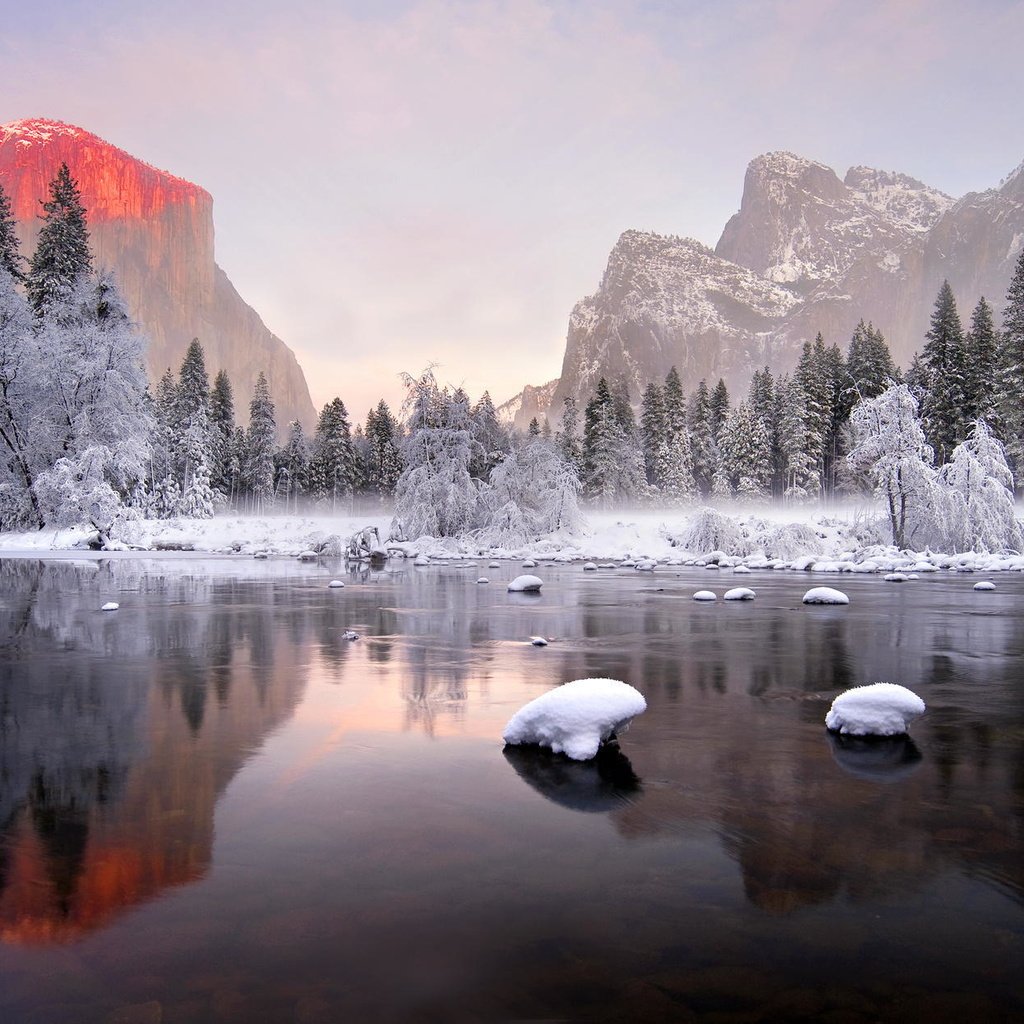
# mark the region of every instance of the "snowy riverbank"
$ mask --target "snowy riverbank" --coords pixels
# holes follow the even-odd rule
[[[709,510],[589,513],[585,528],[573,535],[555,534],[514,549],[481,547],[473,538],[426,538],[391,546],[395,553],[431,558],[527,558],[562,562],[585,560],[617,564],[652,562],[656,565],[706,564],[727,569],[739,566],[831,572],[889,572],[895,569],[926,572],[936,569],[989,571],[1024,571],[1024,554],[948,553],[901,551],[884,543],[884,529],[875,516],[860,508],[842,512],[798,510],[720,513]],[[242,557],[294,557],[312,549],[337,553],[358,530],[376,526],[382,539],[388,538],[390,514],[323,516],[274,515],[242,517],[231,514],[208,519],[133,520],[120,525],[105,552],[138,552],[185,551]],[[39,556],[48,552],[85,550],[96,534],[84,527],[0,535],[0,555]]]

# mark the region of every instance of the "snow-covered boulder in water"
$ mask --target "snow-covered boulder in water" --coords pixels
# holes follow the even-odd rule
[[[108,602],[101,606],[101,611],[115,611],[119,609],[119,604],[116,602]]]
[[[328,582],[328,588],[333,589],[337,589],[344,588],[345,585],[343,581],[335,579]]]
[[[900,572],[894,572],[884,575],[884,582],[899,583],[907,582],[908,578],[907,574]]]
[[[594,562],[588,562],[583,565],[583,571],[596,571],[598,567]]]
[[[924,713],[925,705],[921,698],[908,689],[896,684],[881,682],[853,688],[846,691],[835,698],[825,720],[826,728],[840,733],[861,736],[892,736],[906,733],[909,722]]]
[[[646,710],[646,700],[636,689],[621,681],[604,678],[592,678],[568,682],[528,703],[515,714],[504,729],[503,738],[507,744],[538,744],[576,760],[587,760],[595,756],[601,744],[615,733],[626,728],[632,719]]]
[[[723,596],[723,600],[730,601],[747,601],[754,600],[756,595],[752,589],[743,587],[738,587],[727,591]]]
[[[539,592],[543,584],[541,579],[535,575],[524,574],[515,578],[509,583],[507,588],[509,592]]]
[[[990,581],[984,581],[977,583],[973,586],[973,590],[978,592],[993,591],[996,589],[995,584]]]
[[[700,602],[712,602],[717,600],[717,596],[714,592],[707,590],[699,590],[693,594],[692,600]]]
[[[825,587],[818,587],[810,589],[806,592],[802,600],[804,604],[817,604],[844,605],[849,603],[849,599],[847,595],[840,591],[833,588]]]

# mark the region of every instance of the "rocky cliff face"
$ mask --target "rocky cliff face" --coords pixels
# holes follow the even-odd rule
[[[169,366],[177,372],[189,342],[197,336],[203,345],[211,378],[220,369],[226,370],[235,389],[236,411],[244,421],[257,375],[265,371],[276,405],[279,426],[296,417],[309,428],[316,418],[304,376],[291,350],[266,328],[256,312],[244,302],[215,261],[211,195],[198,186],[148,165],[81,128],[37,118],[0,126],[0,182],[11,199],[24,254],[31,255],[39,228],[40,200],[48,196],[48,186],[63,160],[79,184],[87,213],[95,266],[112,268],[131,311],[149,338],[147,357],[150,378],[155,381]]]
[[[636,400],[646,384],[676,365],[689,389],[702,378],[724,377],[731,387],[745,387],[753,370],[766,364],[781,371],[793,366],[803,343],[819,332],[844,348],[861,317],[882,328],[897,362],[905,366],[922,346],[934,300],[943,279],[950,279],[965,325],[978,298],[984,295],[999,313],[1024,236],[1024,164],[998,188],[955,200],[909,176],[861,167],[850,168],[843,181],[826,165],[781,152],[755,158],[747,170],[740,211],[729,220],[714,252],[691,240],[627,230],[615,245],[598,292],[578,303],[570,317],[562,374],[550,407],[555,420],[566,394],[585,404],[600,377],[626,377]]]

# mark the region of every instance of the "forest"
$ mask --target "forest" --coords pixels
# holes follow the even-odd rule
[[[340,396],[325,405],[310,437],[299,422],[277,425],[270,385],[260,373],[244,426],[237,421],[232,383],[222,369],[210,381],[201,340],[194,338],[177,373],[168,369],[152,387],[144,370],[145,341],[107,271],[94,269],[85,210],[76,182],[65,164],[51,182],[32,259],[21,256],[8,196],[0,192],[0,530],[89,523],[107,537],[121,519],[213,516],[219,509],[254,514],[393,506],[395,537],[472,535],[497,548],[582,526],[581,506],[688,508],[725,502],[803,504],[873,493],[881,502],[897,546],[1020,548],[1012,491],[1024,457],[1024,253],[1019,256],[998,330],[991,305],[980,296],[965,330],[949,283],[941,283],[924,343],[905,374],[894,363],[881,330],[861,321],[844,351],[819,336],[805,343],[793,372],[776,376],[768,366],[756,372],[745,395],[731,396],[724,381],[699,381],[688,395],[675,368],[634,396],[625,381],[601,379],[582,412],[571,397],[558,412],[519,435],[500,420],[488,392],[473,402],[463,389],[439,384],[432,368],[403,376],[408,396],[398,416],[382,401],[354,426]]]

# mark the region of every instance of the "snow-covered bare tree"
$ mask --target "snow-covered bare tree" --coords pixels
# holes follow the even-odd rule
[[[918,412],[918,404],[906,384],[894,384],[879,396],[859,403],[854,407],[851,418],[854,444],[846,459],[854,473],[863,474],[870,482],[876,495],[884,501],[894,544],[903,549],[917,538],[927,541],[933,529],[936,498],[936,473],[932,467],[933,451],[927,443]]]

